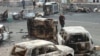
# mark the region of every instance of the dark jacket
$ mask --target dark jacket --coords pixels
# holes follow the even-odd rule
[[[65,24],[64,20],[65,22],[65,18],[62,14],[61,16],[60,14],[59,19],[60,24]]]
[[[36,2],[34,1],[33,0],[33,5],[36,6]]]

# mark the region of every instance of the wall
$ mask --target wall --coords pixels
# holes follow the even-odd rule
[[[87,0],[72,0],[72,3],[87,3],[89,1]]]

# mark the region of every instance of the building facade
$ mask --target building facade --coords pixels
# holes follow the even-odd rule
[[[52,0],[50,1],[55,1],[61,3],[67,3],[65,4],[70,3],[100,3],[100,0]],[[9,6],[7,5],[12,6],[21,6],[22,5],[21,2],[23,0],[0,0],[0,5],[5,5]],[[32,0],[25,0],[25,5],[27,6],[28,5],[32,5]],[[40,0],[35,0],[37,2]]]

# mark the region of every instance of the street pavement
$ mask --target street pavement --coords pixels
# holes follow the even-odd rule
[[[83,26],[84,27],[89,31],[93,38],[94,43],[98,45],[100,45],[100,40],[99,42],[100,38],[100,15],[99,17],[100,13],[68,13],[66,14],[65,15],[66,18],[65,23],[66,23],[65,26]],[[50,18],[57,19],[58,21],[59,14],[55,14],[57,15],[52,15],[48,17]],[[60,26],[58,27],[60,28]],[[59,30],[60,30],[61,29],[59,29]]]
[[[64,14],[66,18],[65,23],[66,23],[65,26],[82,26],[86,28],[90,33],[92,35],[93,39],[95,45],[100,45],[100,18],[99,20],[100,16],[99,17],[100,13],[73,13],[71,12],[69,13]],[[11,38],[6,41],[3,42],[0,46],[0,56],[4,55],[2,56],[9,56],[7,55],[11,52],[8,51],[11,51],[11,48],[8,47],[12,46],[17,43],[25,41],[29,41],[29,39],[27,38],[23,38],[23,35],[27,35],[27,33],[17,33],[21,30],[19,29],[23,29],[23,32],[27,32],[27,21],[25,20],[15,20],[17,21],[13,20],[12,22],[1,22],[1,24],[3,24],[8,28],[10,29],[8,30],[14,32],[11,34]],[[47,16],[47,18],[51,18],[58,21],[59,15],[60,14],[52,14],[54,15]],[[9,11],[11,12],[15,10],[16,11],[20,11],[21,8],[13,8],[12,11],[11,10]],[[58,30],[62,29],[61,28],[59,23],[58,26]],[[37,9],[39,8],[35,9],[37,11],[42,9]],[[3,8],[0,7],[0,9],[4,10],[3,9]],[[9,8],[10,10],[11,8]],[[1,10],[0,11],[3,12]],[[5,54],[6,53],[8,54]]]

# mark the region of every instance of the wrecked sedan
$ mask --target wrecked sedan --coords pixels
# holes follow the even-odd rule
[[[75,53],[75,56],[88,56],[93,55],[95,51],[94,48],[94,44],[92,38],[90,34],[84,27],[80,26],[70,26],[68,27],[63,27],[59,33],[60,34],[58,34],[61,39],[62,37],[62,40],[60,41],[59,39],[60,42],[58,43],[61,44],[62,44],[70,47],[74,49]],[[61,43],[60,43],[61,41],[63,42]]]
[[[16,44],[15,45],[12,50],[10,56],[74,56],[74,50],[72,48],[65,46],[60,45],[56,45],[53,43],[49,41],[43,40],[34,40],[32,41],[24,42]]]

